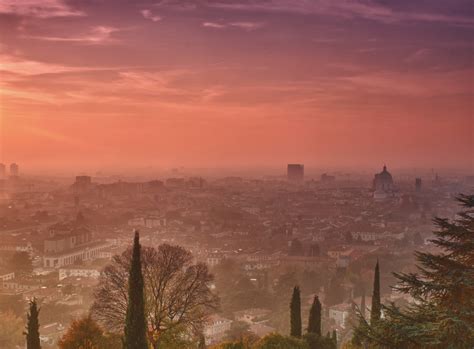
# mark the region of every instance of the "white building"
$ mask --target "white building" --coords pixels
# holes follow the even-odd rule
[[[219,342],[224,338],[227,331],[230,330],[233,321],[222,317],[216,314],[209,317],[204,328],[205,343],[208,345],[213,344]]]
[[[62,268],[60,269],[59,270],[59,280],[62,280],[68,277],[85,277],[97,279],[100,277],[100,271],[94,269],[72,268]]]
[[[105,242],[99,242],[92,244],[55,254],[45,255],[43,258],[43,263],[45,268],[59,268],[81,262],[89,260],[93,260],[97,259],[101,257],[102,252],[106,250],[112,246],[112,244]]]

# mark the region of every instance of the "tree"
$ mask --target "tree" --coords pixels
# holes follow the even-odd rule
[[[20,275],[27,275],[32,273],[33,269],[32,261],[31,260],[30,256],[27,252],[21,251],[19,252],[15,252],[11,258],[9,262],[10,266],[13,270]]]
[[[23,326],[23,322],[21,318],[16,316],[13,312],[9,311],[7,312],[0,313],[0,348],[14,348],[19,345],[24,345],[24,341],[22,333]]]
[[[474,277],[474,195],[461,195],[458,199],[463,209],[454,220],[435,218],[434,222],[438,229],[434,232],[435,238],[430,241],[439,249],[436,253],[430,252],[415,252],[418,265],[419,273],[394,273],[399,281],[393,288],[399,292],[408,294],[414,298],[415,302],[403,308],[398,307],[392,304],[383,307],[384,313],[384,318],[374,324],[365,322],[358,331],[372,345],[381,348],[389,348],[466,349],[474,347]]]
[[[206,317],[210,312],[215,310],[218,304],[218,299],[211,291],[209,287],[213,279],[206,265],[201,263],[193,264],[193,257],[191,253],[181,247],[164,244],[156,248],[141,248],[141,258],[144,282],[145,310],[149,327],[148,339],[156,349],[162,338],[166,338],[166,332],[171,331],[176,334],[175,328],[188,332],[200,333]],[[104,269],[94,296],[95,300],[91,309],[93,317],[109,331],[115,333],[122,334],[128,302],[127,286],[132,250],[127,250],[121,255],[114,256],[111,264]]]
[[[322,308],[318,296],[315,296],[313,302],[310,312],[308,324],[308,333],[314,333],[320,336],[321,336],[321,312]]]
[[[336,330],[333,330],[332,333],[331,339],[333,343],[335,349],[336,347],[337,349],[337,335]]]
[[[379,264],[378,259],[375,267],[374,276],[373,292],[372,296],[371,315],[370,319],[371,323],[375,323],[376,321],[380,320],[381,314],[381,310],[380,287],[380,279]]]
[[[144,285],[141,260],[140,256],[141,248],[139,241],[139,233],[135,232],[133,251],[129,275],[128,288],[128,299],[124,332],[124,349],[148,349],[146,333],[147,325],[145,312]]]
[[[309,349],[308,344],[304,340],[292,337],[284,336],[277,334],[271,334],[266,336],[256,343],[254,349],[290,349],[288,348],[295,349]]]
[[[330,280],[328,288],[326,293],[327,297],[325,298],[325,302],[328,307],[331,306],[342,303],[344,300],[344,289],[342,285],[341,286],[340,274],[335,274]]]
[[[61,339],[59,340],[58,345],[60,349],[119,349],[122,341],[116,336],[106,336],[100,326],[89,316],[73,321]]]
[[[320,336],[314,333],[306,333],[303,338],[306,342],[308,345],[309,349],[335,349],[334,343],[332,339],[324,336]]]
[[[300,290],[298,286],[294,286],[293,293],[290,305],[290,336],[300,338],[302,334],[301,309],[301,299]]]
[[[40,341],[39,328],[39,308],[38,310],[36,299],[32,299],[29,304],[29,311],[27,315],[27,325],[25,334],[26,336],[26,349],[41,349]]]

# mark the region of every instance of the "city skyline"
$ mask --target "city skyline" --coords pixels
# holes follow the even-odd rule
[[[237,0],[153,1],[111,1],[7,0],[0,3],[1,55],[0,112],[0,162],[27,164],[31,167],[52,169],[67,168],[72,170],[118,168],[124,164],[137,167],[282,167],[291,162],[313,166],[378,168],[385,162],[398,167],[446,167],[473,170],[472,65],[472,38],[474,22],[469,1],[432,1],[428,2],[370,1]]]

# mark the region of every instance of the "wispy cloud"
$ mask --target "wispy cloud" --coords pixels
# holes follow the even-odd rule
[[[12,76],[30,76],[43,74],[60,73],[82,70],[82,68],[68,67],[68,66],[53,64],[26,59],[6,54],[0,54],[0,71],[6,73],[10,74]]]
[[[273,12],[283,12],[305,14],[313,14],[328,15],[349,18],[363,18],[387,23],[407,21],[432,22],[441,22],[455,25],[474,26],[474,18],[467,16],[443,14],[419,11],[420,12],[396,10],[388,6],[377,3],[373,1],[345,0],[340,0],[336,1],[330,0],[243,0],[230,2],[225,0],[209,0],[205,3],[210,7],[231,10]]]
[[[26,38],[40,40],[48,41],[69,42],[73,42],[91,44],[99,44],[115,42],[118,40],[112,38],[113,33],[120,30],[117,28],[106,26],[96,26],[86,33],[80,35],[74,36],[25,36]]]
[[[242,29],[246,31],[251,31],[256,30],[263,27],[265,23],[259,22],[231,22],[227,23],[209,22],[205,22],[201,24],[205,27],[216,29],[235,28]]]
[[[42,18],[58,17],[81,16],[85,15],[83,12],[73,9],[63,0],[0,0],[0,13]]]
[[[154,22],[157,22],[162,20],[162,17],[157,15],[154,15],[151,10],[147,9],[143,9],[145,10],[141,10],[140,12],[144,18],[150,20]]]

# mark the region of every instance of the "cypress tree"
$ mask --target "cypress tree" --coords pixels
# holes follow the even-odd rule
[[[318,296],[315,296],[313,302],[312,306],[310,310],[308,325],[308,333],[314,333],[318,335],[319,336],[321,336],[321,312],[322,308]]]
[[[25,334],[26,336],[26,349],[41,349],[39,331],[39,322],[38,318],[39,314],[39,310],[37,306],[36,299],[33,299],[29,305],[29,311],[27,315],[27,325]]]
[[[332,337],[331,339],[333,343],[335,349],[336,347],[337,349],[337,335],[336,330],[333,330],[332,333]]]
[[[360,308],[362,318],[365,319],[366,304],[365,295],[365,288],[364,286],[362,293],[361,302],[361,306],[360,304],[361,310]]]
[[[371,323],[375,323],[376,321],[380,320],[381,316],[381,311],[380,288],[380,279],[379,264],[378,259],[375,267],[374,278],[373,291],[372,300],[371,311],[371,315],[370,319]]]
[[[292,297],[290,305],[290,335],[294,337],[301,337],[302,333],[301,309],[300,290],[298,286],[295,286],[294,288]]]
[[[126,316],[126,321],[124,331],[124,340],[123,345],[124,349],[148,349],[146,334],[146,325],[144,305],[144,284],[141,266],[140,252],[141,248],[139,242],[139,234],[136,230],[134,240],[133,251],[130,269],[128,287],[128,300]]]

